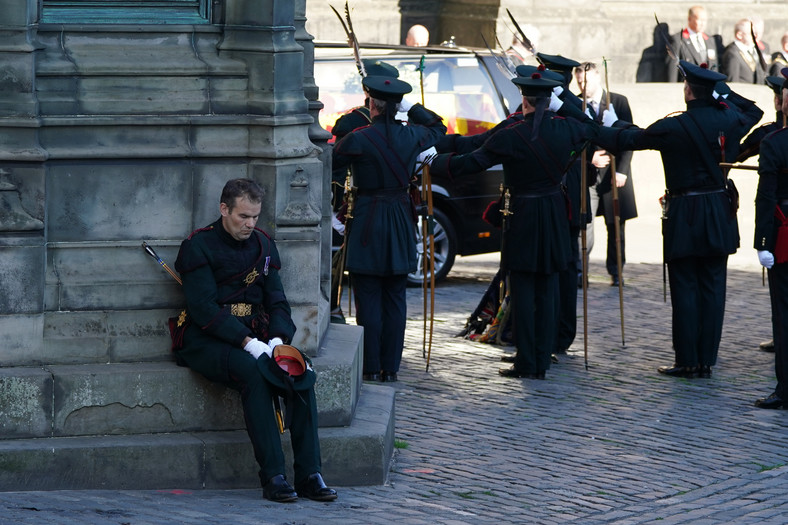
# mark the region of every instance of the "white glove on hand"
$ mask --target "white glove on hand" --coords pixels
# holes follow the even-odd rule
[[[758,250],[758,255],[759,261],[762,266],[768,269],[772,268],[774,264],[774,257],[772,253],[767,250]]]
[[[336,214],[332,214],[332,226],[335,231],[341,235],[344,235],[345,227],[345,225],[337,218]]]
[[[562,93],[564,89],[562,86],[557,86],[553,88],[553,92],[556,96],[560,96]]]
[[[258,359],[261,355],[265,354],[272,358],[272,350],[270,346],[253,337],[246,345],[244,349],[256,359]]]
[[[421,163],[425,163],[430,166],[437,152],[436,148],[433,146],[428,149],[421,152],[417,157],[417,168]]]
[[[283,340],[282,339],[278,337],[274,337],[268,342],[268,346],[273,350],[276,346],[283,344]]]
[[[399,111],[407,113],[411,108],[414,104],[414,103],[404,98],[399,102],[398,109]]]
[[[612,127],[614,123],[619,119],[613,107],[609,106],[603,113],[602,118],[602,122],[603,126],[608,127]]]
[[[550,111],[557,112],[562,106],[564,102],[559,98],[555,91],[561,87],[559,86],[555,88],[551,94],[550,101],[548,108]]]

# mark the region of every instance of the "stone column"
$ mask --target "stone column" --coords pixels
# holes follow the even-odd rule
[[[311,354],[316,353],[320,339],[328,324],[328,298],[320,291],[326,275],[324,255],[321,251],[321,211],[325,188],[324,168],[321,158],[324,152],[310,141],[314,120],[309,116],[310,104],[305,95],[304,49],[296,41],[296,4],[291,0],[237,0],[227,3],[223,40],[219,45],[220,56],[241,61],[246,65],[249,80],[244,99],[236,101],[238,113],[262,116],[259,124],[250,124],[248,146],[249,174],[276,196],[275,229],[274,234],[283,258],[283,280],[298,329],[295,344]],[[299,36],[305,43],[308,39],[303,28],[305,4],[299,1]],[[307,88],[310,96],[315,97],[314,80]]]
[[[35,363],[42,346],[42,316],[44,301],[45,233],[43,222],[44,214],[44,174],[43,165],[46,155],[39,145],[38,134],[40,124],[35,88],[34,55],[39,46],[35,41],[36,3],[13,0],[0,0],[0,11],[3,15],[0,25],[0,291],[0,333],[4,334],[0,347],[0,360],[6,364],[22,361]]]

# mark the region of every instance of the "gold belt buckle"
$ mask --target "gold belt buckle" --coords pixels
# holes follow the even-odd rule
[[[230,305],[230,313],[234,316],[247,316],[252,314],[252,305],[248,303],[236,303]]]

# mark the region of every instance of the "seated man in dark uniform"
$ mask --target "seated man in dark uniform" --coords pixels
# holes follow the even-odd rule
[[[228,385],[240,392],[247,429],[253,446],[265,498],[278,502],[294,501],[300,496],[320,501],[336,500],[337,492],[325,486],[321,476],[321,462],[317,428],[317,411],[313,386],[315,373],[310,368],[290,382],[293,389],[283,393],[281,381],[274,373],[276,346],[290,342],[296,330],[279,275],[280,258],[273,239],[254,227],[260,214],[263,192],[259,185],[250,179],[234,179],[225,184],[220,201],[221,218],[209,226],[195,231],[182,243],[175,265],[182,277],[187,309],[179,321],[184,328],[181,348],[176,350],[177,361],[210,379]],[[294,456],[295,489],[286,481],[284,457],[273,406],[274,396],[286,396],[291,400],[287,406]]]

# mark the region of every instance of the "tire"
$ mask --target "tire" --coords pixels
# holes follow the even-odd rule
[[[453,265],[457,251],[457,243],[455,230],[447,215],[438,209],[434,209],[433,216],[434,220],[435,258],[435,283],[444,279]],[[408,275],[408,286],[422,286],[424,281],[424,268],[425,262],[429,267],[429,259],[424,257],[424,251],[422,237],[422,217],[419,217],[416,227],[416,237],[417,267],[416,271]],[[429,269],[426,273],[429,277]]]

